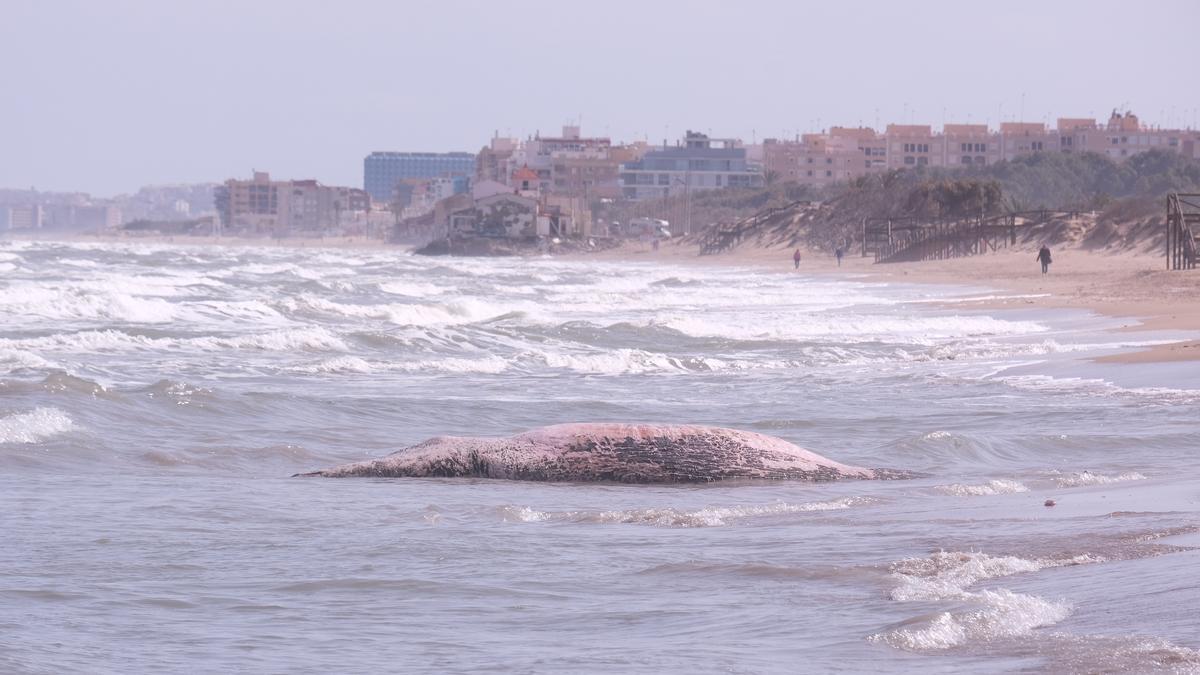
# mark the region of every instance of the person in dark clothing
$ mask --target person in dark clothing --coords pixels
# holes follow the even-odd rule
[[[1037,255],[1037,259],[1041,264],[1041,269],[1043,274],[1048,273],[1048,267],[1052,261],[1050,249],[1044,244],[1040,249]]]
[[[801,252],[798,247],[793,254],[794,268],[798,270],[801,259]]]
[[[840,267],[844,256],[844,252],[842,248],[838,247],[835,251],[835,256],[837,261],[837,265]]]

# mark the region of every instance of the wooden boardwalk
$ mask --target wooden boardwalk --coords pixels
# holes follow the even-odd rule
[[[1062,210],[1033,210],[1007,213],[988,217],[963,218],[951,220],[921,220],[914,217],[868,218],[863,221],[863,256],[873,254],[876,263],[924,261],[970,256],[998,250],[1016,244],[1018,231],[1044,224],[1057,219],[1078,217],[1078,212]]]
[[[1200,194],[1172,193],[1167,196],[1166,241],[1167,269],[1172,270],[1192,269],[1196,267],[1200,250]]]
[[[748,237],[755,233],[761,226],[780,214],[811,204],[808,200],[798,200],[786,204],[761,210],[752,215],[732,223],[718,223],[706,229],[700,236],[700,255],[707,255],[725,252],[741,244]]]

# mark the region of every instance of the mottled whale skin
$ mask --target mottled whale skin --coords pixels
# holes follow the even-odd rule
[[[888,479],[909,477],[904,471],[873,469],[839,463],[772,436],[725,428],[691,425],[607,424],[566,424],[541,428],[507,438],[437,437],[381,458],[298,475],[332,477],[474,477],[516,480],[639,483],[692,483],[731,480],[785,480],[828,481],[842,479]]]

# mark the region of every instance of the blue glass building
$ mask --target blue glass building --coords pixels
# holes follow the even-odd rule
[[[398,182],[405,179],[424,179],[442,177],[473,177],[475,173],[476,155],[464,152],[438,153],[404,152],[373,152],[364,159],[364,188],[374,201],[386,203],[391,202],[395,188]]]

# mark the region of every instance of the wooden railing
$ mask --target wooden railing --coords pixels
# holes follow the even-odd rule
[[[723,252],[738,246],[764,223],[782,213],[810,203],[805,200],[798,200],[783,205],[762,210],[752,215],[732,223],[718,223],[711,226],[702,232],[699,237],[700,251],[701,256]]]
[[[1008,247],[1016,243],[1017,230],[1044,224],[1056,219],[1078,217],[1076,210],[1037,210],[1012,212],[986,217],[964,218],[949,220],[921,221],[913,217],[865,219],[863,226],[863,254],[874,253],[876,263],[934,260],[975,255]]]
[[[1167,196],[1166,241],[1167,270],[1182,270],[1195,268],[1197,264],[1197,255],[1200,245],[1200,194],[1171,193]]]

